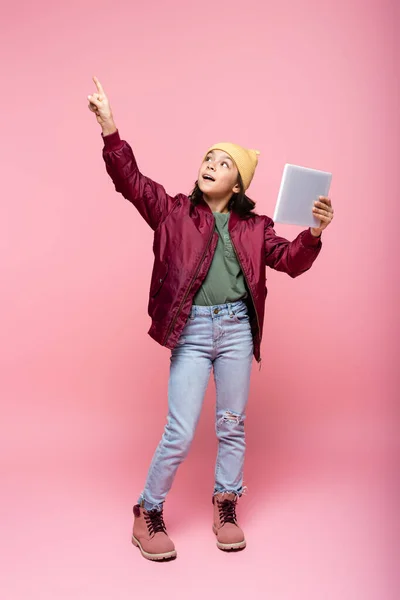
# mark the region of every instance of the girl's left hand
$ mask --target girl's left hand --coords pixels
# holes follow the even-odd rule
[[[311,228],[311,233],[315,236],[319,236],[324,229],[330,224],[332,220],[334,215],[334,211],[332,207],[332,204],[330,199],[326,197],[320,196],[318,200],[314,202],[313,215],[319,219],[320,223],[319,227],[315,228]]]

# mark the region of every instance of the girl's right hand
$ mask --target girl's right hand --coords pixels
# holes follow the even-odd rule
[[[100,82],[95,75],[92,77],[97,89],[97,92],[93,94],[88,96],[89,102],[88,109],[95,113],[97,121],[101,125],[103,129],[109,130],[114,128],[113,116],[110,104],[108,99]]]

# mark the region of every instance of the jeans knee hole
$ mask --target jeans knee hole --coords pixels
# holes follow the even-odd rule
[[[222,422],[227,423],[231,423],[240,424],[243,420],[243,416],[239,414],[232,411],[227,410],[224,414],[221,419]]]

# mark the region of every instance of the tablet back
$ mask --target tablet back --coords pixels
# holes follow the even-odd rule
[[[290,164],[286,164],[284,169],[278,196],[273,219],[275,222],[312,227],[318,227],[320,221],[314,216],[312,211],[315,201],[320,196],[327,196],[330,188],[332,173]]]

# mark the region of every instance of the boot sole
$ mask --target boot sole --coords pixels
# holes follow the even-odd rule
[[[132,535],[131,541],[134,546],[138,547],[143,557],[149,560],[156,561],[164,561],[174,559],[177,555],[176,549],[172,551],[165,553],[155,554],[151,554],[145,551],[142,547],[139,541]]]
[[[244,549],[246,546],[246,540],[242,540],[241,542],[238,542],[227,544],[222,543],[217,540],[216,544],[219,549],[225,551],[235,551]],[[215,527],[213,525],[213,531],[216,536],[217,536],[217,531]]]

